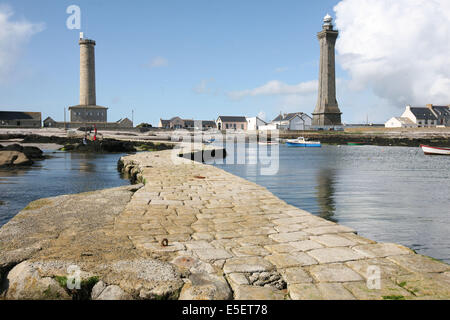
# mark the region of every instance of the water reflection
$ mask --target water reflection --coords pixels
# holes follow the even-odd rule
[[[5,178],[22,176],[22,175],[26,174],[27,170],[29,170],[30,169],[26,167],[23,167],[19,168],[13,168],[15,169],[6,168],[0,169],[0,184],[4,184],[9,183],[9,180],[5,179]]]
[[[336,208],[335,199],[334,200],[335,189],[334,184],[335,186],[336,171],[335,169],[328,168],[324,169],[319,169],[316,179],[317,179],[317,184],[315,188],[317,192],[316,191],[317,202],[319,207],[318,214],[321,217],[334,222],[337,222],[337,220],[334,216]]]
[[[73,159],[78,160],[78,165],[79,165],[78,169],[82,172],[87,173],[91,173],[96,171],[96,163],[95,158],[93,158],[91,154],[78,154],[72,153],[71,156],[71,163],[74,163]]]
[[[32,167],[12,169],[8,168],[0,169],[0,201],[5,202],[0,207],[0,226],[7,222],[30,202],[37,199],[51,197],[65,194],[78,193],[120,186],[129,184],[129,180],[122,180],[121,175],[117,170],[117,162],[123,154],[86,154],[57,152],[52,154],[52,158],[36,162]]]
[[[237,165],[231,163],[215,164],[219,167],[263,186],[288,203],[327,219],[357,230],[360,235],[381,242],[393,242],[402,244],[421,253],[450,263],[450,184],[450,157],[426,157],[420,148],[368,146],[343,146],[339,147],[325,145],[321,148],[290,148],[280,144],[279,161],[280,165],[277,173],[272,175],[262,175],[256,164]],[[250,147],[249,158],[255,157],[255,150]]]

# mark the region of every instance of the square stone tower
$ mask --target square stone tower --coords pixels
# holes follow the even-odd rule
[[[335,45],[338,35],[338,31],[333,29],[332,17],[327,14],[324,18],[323,30],[317,34],[320,44],[320,62],[319,81],[318,98],[316,107],[313,113],[312,127],[341,126],[341,115],[336,98],[335,67]]]
[[[79,42],[80,48],[80,98],[79,105],[69,107],[71,122],[83,122],[98,123],[107,122],[107,108],[105,107],[96,105],[95,71],[95,48],[96,42],[93,40],[85,39],[81,33]]]

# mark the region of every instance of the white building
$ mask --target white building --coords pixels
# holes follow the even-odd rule
[[[312,118],[308,115],[301,112],[295,113],[290,113],[277,116],[274,120],[272,120],[271,124],[259,129],[262,130],[273,130],[277,129],[288,130],[311,130]]]
[[[393,117],[385,123],[385,127],[388,128],[416,128],[417,126],[411,119],[404,117]]]
[[[412,107],[408,105],[405,110],[401,117],[410,119],[413,123],[417,124],[418,127],[435,127],[437,124],[437,118],[430,108],[422,107]]]
[[[264,131],[271,131],[279,129],[279,125],[272,123],[265,125],[259,127],[259,130]]]
[[[401,116],[392,118],[385,123],[385,127],[432,127],[441,126],[443,127],[450,126],[450,106],[434,106],[431,104],[427,104],[426,107],[416,107],[406,106],[405,110]]]
[[[257,117],[250,117],[252,118],[246,117],[248,125],[247,126],[247,130],[260,130],[260,127],[263,126],[267,125],[267,123],[259,118]]]

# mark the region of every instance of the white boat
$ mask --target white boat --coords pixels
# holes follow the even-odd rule
[[[276,141],[259,141],[258,144],[263,145],[277,145],[280,144]]]
[[[321,147],[321,142],[319,141],[309,141],[307,140],[303,137],[299,137],[296,139],[290,139],[286,140],[286,144],[287,146],[304,147]]]
[[[435,147],[424,145],[420,145],[425,155],[450,155],[450,148],[446,147]]]

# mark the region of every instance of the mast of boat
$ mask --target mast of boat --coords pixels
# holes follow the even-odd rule
[[[282,115],[282,111],[280,109],[280,117],[279,130],[281,130]]]

